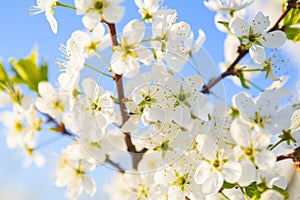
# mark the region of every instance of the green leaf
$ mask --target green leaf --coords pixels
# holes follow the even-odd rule
[[[37,61],[37,53],[36,49],[33,49],[33,50],[28,58],[22,58],[17,61],[16,61],[12,58],[10,61],[12,65],[13,71],[15,72],[15,76],[12,80],[17,83],[22,83],[26,84],[29,88],[35,91],[38,91],[38,83],[42,81],[46,81],[48,80],[47,75],[48,71],[48,67],[46,63],[44,63],[39,67],[38,68]]]
[[[225,21],[224,21],[218,21],[219,24],[222,24],[230,33],[229,22]]]
[[[285,200],[289,198],[289,193],[285,190],[275,185],[274,184],[272,189],[277,191],[278,192],[283,196],[284,196],[284,198]]]
[[[4,68],[3,64],[0,62],[0,81],[4,81],[7,80],[8,76],[5,69]]]
[[[259,193],[256,182],[251,183],[249,186],[248,185],[245,189],[246,193],[249,197],[253,198],[255,196],[260,195],[257,193]]]
[[[283,24],[285,27],[289,27],[293,25],[298,24],[300,23],[300,9],[299,9],[294,8],[290,10],[284,18],[283,20]]]
[[[285,30],[286,35],[287,39],[291,40],[295,42],[299,42],[300,40],[300,28],[294,27],[286,27]]]
[[[235,184],[226,182],[225,180],[222,186],[222,189],[231,189],[235,187]]]
[[[254,200],[259,200],[260,198],[262,193],[268,189],[264,183],[257,184],[256,182],[252,182],[250,185],[245,188],[246,194]]]
[[[0,61],[0,90],[3,90],[5,86],[9,84],[9,78],[5,69],[2,63]]]

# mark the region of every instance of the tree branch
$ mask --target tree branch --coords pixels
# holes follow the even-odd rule
[[[118,164],[120,163],[116,163],[111,160],[107,154],[106,157],[105,162],[109,163],[109,164],[115,168],[121,173],[125,173],[125,170]]]
[[[249,50],[246,50],[244,46],[242,45],[240,45],[238,50],[238,54],[239,53],[237,57],[233,62],[227,69],[226,71],[222,73],[222,74],[212,81],[207,85],[205,85],[201,91],[202,93],[206,94],[210,93],[210,89],[227,76],[236,75],[235,68],[235,67],[244,56],[248,54]],[[278,19],[272,28],[271,28],[267,31],[270,32],[277,30],[280,30],[279,25],[280,23],[283,19],[293,7],[292,4],[295,0],[289,0],[288,3],[287,7],[285,10]]]
[[[126,111],[127,109],[125,104],[123,100],[125,99],[123,81],[122,75],[114,74],[115,76],[114,78],[117,89],[118,97],[118,103],[119,105],[122,118],[122,123],[120,127],[122,127],[128,119],[129,117]],[[126,132],[124,132],[126,147],[127,145],[127,151],[131,153],[132,160],[134,169],[137,169],[137,166],[143,155],[143,154],[148,150],[144,148],[143,150],[139,151],[136,150],[136,148],[132,142],[130,133]],[[107,25],[110,35],[111,39],[111,43],[113,47],[118,45],[119,44],[117,38],[116,32],[116,28],[114,23],[109,23],[103,20],[102,21]]]
[[[76,135],[75,134],[71,132],[66,129],[64,123],[56,121],[54,118],[47,114],[39,112],[42,114],[47,117],[46,123],[52,123],[56,126],[52,129],[56,132],[58,132],[62,134],[62,135],[66,135],[71,137],[71,138],[75,140],[75,138],[78,136]]]
[[[298,147],[291,152],[287,154],[277,156],[276,162],[277,161],[279,161],[287,159],[291,159],[295,162],[299,162],[300,160],[300,146]]]

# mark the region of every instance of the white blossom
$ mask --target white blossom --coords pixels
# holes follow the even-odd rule
[[[211,10],[219,12],[224,12],[228,13],[234,11],[240,10],[243,9],[251,4],[255,0],[207,0],[209,1],[204,1],[204,5]]]
[[[265,16],[259,11],[254,18],[250,23],[239,17],[236,17],[231,20],[229,24],[230,29],[235,35],[241,39],[243,44],[245,44],[247,49],[249,49],[250,55],[253,61],[258,64],[264,63],[266,59],[265,47],[270,48],[275,48],[283,45],[286,40],[285,32],[278,30],[268,32],[264,31],[269,27],[270,23],[269,18]]]
[[[34,12],[30,13],[34,15],[37,14],[44,12],[45,12],[45,14],[46,18],[49,23],[54,34],[58,33],[57,32],[57,22],[55,18],[54,17],[54,12],[53,7],[55,7],[58,0],[37,0],[37,5],[35,6],[31,6],[31,8]]]

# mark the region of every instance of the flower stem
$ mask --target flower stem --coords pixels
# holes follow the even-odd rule
[[[286,140],[280,139],[277,143],[271,146],[270,146],[269,150],[272,151],[274,149],[280,144],[284,141]]]
[[[93,70],[103,75],[113,79],[114,77],[99,70],[95,68],[90,65],[85,63],[85,66],[88,67],[88,68]]]
[[[76,10],[76,7],[65,4],[58,2],[57,1],[56,6],[59,6],[67,8],[74,10]]]
[[[243,69],[240,71],[245,72],[251,72],[262,71],[266,71],[263,69],[258,68],[256,69]]]
[[[147,42],[156,41],[160,41],[156,38],[149,38],[151,39],[146,39],[140,41],[142,42]]]
[[[99,52],[95,50],[96,51],[94,51],[96,55],[99,59],[105,66],[109,68],[110,66],[103,58]]]
[[[263,89],[253,82],[249,80],[246,80],[248,83],[252,85],[261,92],[265,91],[263,90],[265,89]]]
[[[225,199],[230,200],[229,196],[228,198],[222,191],[220,193]]]
[[[249,200],[248,196],[247,195],[241,186],[240,189],[242,193],[245,200]]]

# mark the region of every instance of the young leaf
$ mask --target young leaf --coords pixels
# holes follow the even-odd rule
[[[293,8],[293,10],[292,8],[284,18],[283,20],[283,24],[285,27],[289,27],[293,25],[298,24],[300,23],[300,9]]]
[[[225,181],[224,182],[222,186],[223,189],[231,189],[235,187],[235,184],[233,183],[229,183]]]
[[[7,80],[8,76],[5,69],[4,68],[3,64],[0,62],[0,81],[2,82]]]
[[[222,24],[230,33],[229,22],[225,21],[224,21],[218,21],[219,24]]]
[[[9,83],[9,78],[7,74],[5,69],[4,68],[3,64],[0,62],[0,90],[3,90],[5,86]]]
[[[295,42],[299,42],[300,40],[300,28],[294,27],[287,27],[285,30],[286,35],[287,39],[291,40]]]
[[[17,61],[16,61],[12,58],[10,61],[12,65],[13,71],[15,72],[15,76],[13,80],[18,83],[22,83],[26,84],[29,88],[35,91],[38,91],[38,83],[42,81],[47,81],[47,76],[48,68],[47,64],[43,64],[40,68],[38,68],[37,63],[37,53],[36,49],[34,49],[28,58],[22,58]]]

